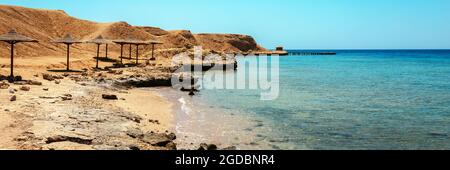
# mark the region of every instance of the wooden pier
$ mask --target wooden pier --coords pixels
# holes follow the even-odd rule
[[[275,55],[284,56],[309,56],[326,55],[337,55],[337,53],[335,52],[306,52],[308,51],[297,52],[279,51],[269,51],[271,52],[266,52],[248,53],[243,53],[244,56],[260,56],[264,55],[269,56]]]
[[[271,56],[275,55],[282,56],[308,56],[327,55],[337,55],[337,53],[335,52],[317,51],[286,51],[282,46],[278,46],[275,50],[269,51],[250,52],[245,52],[241,54],[244,56]],[[234,53],[235,56],[239,54],[238,53]]]
[[[313,55],[337,55],[337,53],[335,52],[289,52],[289,55],[298,55],[302,56]]]

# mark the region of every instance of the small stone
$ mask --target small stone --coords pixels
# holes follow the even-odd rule
[[[176,140],[176,135],[173,133],[171,133],[166,136],[171,140]]]
[[[56,80],[55,79],[52,75],[45,73],[43,75],[42,73],[43,79],[50,81]]]
[[[194,96],[195,95],[194,91],[190,91],[188,95],[190,96]]]
[[[61,96],[61,99],[64,101],[72,100],[72,97],[66,96]]]
[[[223,150],[236,150],[238,149],[234,146],[230,146],[228,147],[221,149]]]
[[[21,85],[20,90],[25,91],[30,91],[31,88],[27,86],[22,86]]]
[[[139,129],[130,129],[125,133],[132,138],[140,138],[144,137],[144,133]]]
[[[207,150],[216,150],[219,148],[215,145],[213,144],[209,144],[211,145],[208,145]]]
[[[216,150],[219,148],[214,144],[209,144],[209,145],[205,143],[201,143],[199,149],[197,149],[202,151],[207,150]]]
[[[16,95],[12,95],[14,96],[11,96],[10,101],[16,101],[17,99]]]
[[[14,81],[22,81],[23,80],[21,76],[15,76],[14,79]]]
[[[40,86],[42,85],[42,82],[31,80],[30,82],[29,80],[27,84],[31,85],[35,85]]]
[[[65,78],[65,76],[61,75],[53,75],[53,78],[56,79],[60,79],[60,80]]]
[[[199,148],[198,149],[199,151],[203,151],[207,150],[208,146],[206,143],[201,143]]]
[[[67,141],[81,144],[90,145],[92,144],[93,138],[82,137],[72,136],[66,136],[59,135],[55,136],[47,137],[46,141],[44,141],[48,144],[58,142],[62,142]]]
[[[48,88],[43,88],[44,91],[48,91],[50,89]]]
[[[59,80],[55,80],[55,84],[60,84],[62,82]]]
[[[102,96],[103,99],[112,100],[118,100],[118,97],[116,95],[104,94]]]
[[[131,150],[136,150],[134,151],[139,150],[140,150],[139,146],[135,145],[133,145],[133,144],[127,147]]]
[[[16,141],[27,141],[28,140],[28,136],[20,136],[14,139]]]
[[[262,123],[258,123],[254,126],[257,127],[263,127],[265,125]]]
[[[9,83],[7,83],[3,81],[1,82],[0,83],[0,89],[8,89],[10,87]]]
[[[176,144],[172,141],[168,143],[167,143],[165,147],[170,150],[177,150],[177,148]]]
[[[11,88],[9,89],[9,93],[13,94],[17,91],[15,89]]]
[[[166,134],[158,134],[152,133],[148,133],[144,135],[141,140],[144,142],[148,143],[154,146],[165,147],[171,142],[172,142],[172,140],[168,138]]]

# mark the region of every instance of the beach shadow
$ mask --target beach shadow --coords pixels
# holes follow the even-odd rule
[[[22,76],[18,75],[20,76],[13,76],[15,77],[8,76],[0,75],[0,81],[5,81],[5,80],[9,82],[9,83],[13,83],[17,81],[23,81]]]
[[[102,68],[98,67],[100,68],[92,67],[92,69],[94,72],[103,71],[109,71],[110,69],[106,67],[104,68]]]
[[[50,72],[63,73],[80,73],[85,71],[79,70],[72,70],[60,69],[62,70],[56,69],[51,69],[46,71]]]
[[[119,61],[116,59],[103,57],[99,57],[99,61],[104,62],[108,62],[115,63]],[[97,59],[97,57],[92,57],[95,59]]]

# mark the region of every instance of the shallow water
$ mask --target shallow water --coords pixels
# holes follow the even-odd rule
[[[280,57],[280,97],[272,101],[260,101],[260,90],[212,90],[204,89],[193,98],[184,93],[168,88],[157,90],[172,101],[177,101],[174,107],[177,112],[176,121],[176,130],[181,141],[189,141],[189,143],[180,142],[180,148],[195,149],[200,142],[213,143],[223,147],[233,145],[241,149],[450,149],[450,51],[335,51],[339,54],[335,56],[298,56]],[[235,72],[227,72],[226,75],[245,74],[247,70],[243,69],[244,58],[239,58],[239,69]],[[256,56],[244,59],[257,60]],[[206,75],[218,72],[207,72]]]
[[[268,126],[264,126],[265,118],[256,116],[249,113],[242,113],[236,110],[230,108],[226,108],[206,101],[202,94],[192,97],[186,93],[170,88],[161,88],[159,89],[151,89],[171,101],[174,101],[175,127],[175,131],[177,135],[177,147],[181,149],[197,149],[201,143],[215,144],[222,148],[234,146],[240,149],[268,149],[272,148],[279,149],[279,148],[266,140],[269,137],[265,134],[272,134],[272,129]]]
[[[335,56],[298,56],[280,57],[280,97],[273,101],[260,101],[260,90],[203,90],[195,98],[199,102],[194,102],[196,107],[225,111],[238,117],[229,119],[249,119],[250,124],[257,124],[255,129],[262,128],[251,134],[251,148],[266,149],[450,149],[450,51],[335,51],[339,54]],[[226,74],[242,74],[246,69],[239,69],[238,71]],[[220,118],[213,126],[223,126]],[[248,128],[246,124],[234,130],[240,130]],[[244,67],[240,61],[240,68]]]

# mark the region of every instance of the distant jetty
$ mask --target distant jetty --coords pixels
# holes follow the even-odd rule
[[[270,56],[274,55],[285,56],[291,55],[302,56],[321,55],[335,55],[338,53],[334,52],[328,52],[310,51],[292,51],[290,52],[283,49],[283,47],[279,46],[280,47],[276,47],[276,49],[272,51],[254,52],[250,52],[242,54],[246,56],[248,55],[252,55],[256,56],[265,55]]]
[[[304,51],[306,52],[289,52],[289,55],[335,55],[338,53],[334,52],[310,52]]]

